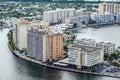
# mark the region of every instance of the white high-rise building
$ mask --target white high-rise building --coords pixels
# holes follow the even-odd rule
[[[31,28],[35,28],[39,29],[44,30],[44,29],[49,30],[49,25],[44,23],[44,25],[42,22],[42,24],[39,22],[35,23],[27,21],[21,18],[17,21],[17,22],[13,24],[13,40],[16,46],[19,50],[26,49],[27,49],[27,30],[29,30]]]
[[[102,48],[91,47],[78,45],[73,45],[69,47],[68,52],[68,56],[70,60],[69,59],[70,63],[73,62],[74,62],[75,66],[76,64],[78,68],[79,68],[83,67],[81,66],[86,67],[90,67],[98,64],[103,62],[104,58],[104,53]]]
[[[28,47],[27,56],[34,58],[35,58],[44,62],[48,60],[57,60],[63,58],[63,35],[59,33],[54,34],[54,33],[46,31],[41,31],[40,29],[40,32],[37,28],[37,30],[31,29],[33,30],[29,30],[27,36],[28,42],[27,40],[28,44],[27,43]]]
[[[43,14],[43,21],[50,23],[50,24],[55,23],[65,22],[66,18],[67,18],[71,17],[75,15],[75,9],[74,8],[68,9],[63,9],[57,8],[59,9],[49,11],[45,11]]]
[[[13,25],[13,40],[18,49],[20,49],[20,50],[24,48],[27,48],[27,34],[26,36],[27,32],[27,28],[30,23],[29,22],[22,19],[20,19],[15,23]]]

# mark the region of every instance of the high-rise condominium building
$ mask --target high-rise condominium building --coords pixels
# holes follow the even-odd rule
[[[97,13],[102,14],[107,13],[116,14],[120,12],[120,4],[116,3],[100,3],[99,6],[99,12]]]
[[[78,69],[79,68],[83,67],[81,66],[86,67],[90,67],[103,62],[104,58],[102,57],[104,57],[103,50],[102,48],[91,47],[87,46],[77,45],[72,45],[74,46],[70,46],[68,50],[68,56],[70,60],[69,59],[70,63],[75,63],[73,64],[77,65]]]
[[[27,30],[32,29],[30,28],[34,28],[37,29],[35,28],[42,30],[49,30],[49,25],[47,23],[43,23],[37,22],[38,23],[32,22],[30,22],[25,20],[21,18],[20,19],[19,18],[17,22],[13,24],[13,40],[18,49],[22,50],[23,49],[27,49]]]
[[[44,62],[48,60],[57,60],[63,57],[63,35],[58,33],[59,34],[54,34],[50,32],[49,33],[45,31],[34,30],[30,30],[29,32],[28,30],[28,36],[27,34],[28,42],[28,54],[26,54],[30,57],[35,58]]]
[[[56,23],[65,22],[66,18],[67,18],[71,17],[75,15],[75,9],[73,8],[71,9],[58,9],[49,11],[45,11],[43,14],[43,21],[47,22],[51,24],[52,23]]]

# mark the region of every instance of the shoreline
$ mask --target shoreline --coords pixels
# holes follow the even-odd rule
[[[44,64],[37,60],[33,59],[27,57],[21,56],[14,51],[8,43],[8,47],[11,52],[17,57],[22,59],[26,61],[29,61],[30,62],[44,67],[51,68],[59,70],[62,70],[72,72],[78,73],[91,75],[102,76],[111,77],[116,78],[120,78],[120,76],[113,75],[109,75],[97,73],[89,72],[80,71],[72,69],[63,68],[54,66],[51,66]]]

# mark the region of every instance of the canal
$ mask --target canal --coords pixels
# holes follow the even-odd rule
[[[40,66],[23,60],[18,58],[19,57],[14,56],[10,51],[8,47],[8,43],[7,34],[9,31],[9,29],[2,29],[4,30],[0,30],[0,80],[120,80],[120,79],[116,78],[101,76],[97,76],[84,74],[80,74],[72,72],[65,71],[61,70],[59,70],[43,67]]]

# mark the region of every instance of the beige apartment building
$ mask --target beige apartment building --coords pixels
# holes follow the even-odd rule
[[[62,58],[63,56],[63,35],[59,34],[51,34],[47,36],[46,35],[48,46],[47,45],[48,48],[48,52],[47,55],[48,53],[47,57],[48,59],[52,59],[56,60]]]
[[[29,31],[28,32],[28,36],[27,34],[28,42],[28,54],[26,54],[30,57],[35,58],[44,62],[48,60],[50,61],[55,60],[59,60],[57,59],[63,58],[63,35],[58,33],[56,34],[54,34],[50,32],[41,31],[37,30],[31,30]]]
[[[120,12],[120,4],[116,3],[100,3],[99,5],[99,9],[98,13],[101,14],[109,13],[112,14],[116,14]]]

